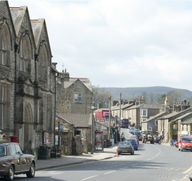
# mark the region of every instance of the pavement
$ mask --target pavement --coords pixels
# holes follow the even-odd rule
[[[111,158],[116,156],[116,153],[117,145],[115,145],[108,148],[104,148],[104,150],[102,151],[97,151],[92,154],[90,152],[87,154],[77,155],[73,155],[67,156],[65,155],[59,158],[52,158],[45,160],[37,160],[36,163],[37,165],[36,170],[41,170],[53,168],[65,166],[67,166],[84,163],[86,162],[97,161]]]

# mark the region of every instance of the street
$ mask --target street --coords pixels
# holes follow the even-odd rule
[[[143,180],[152,181],[161,181],[159,180],[168,181],[178,181],[184,177],[188,178],[191,174],[192,177],[192,164],[191,166],[192,158],[192,152],[182,152],[178,151],[178,149],[174,147],[156,144],[151,144],[147,143],[145,144],[140,142],[138,151],[135,151],[135,155],[122,155],[113,158],[100,161],[95,161],[87,163],[53,169],[37,171],[35,176],[32,180],[36,181],[41,179],[41,181],[54,181],[61,180],[70,181],[74,181],[78,180],[82,181],[91,180],[89,181],[108,180],[117,181],[132,180],[139,181]],[[15,176],[15,180],[20,181],[28,181],[29,179],[24,175]],[[114,148],[114,152],[117,150]]]

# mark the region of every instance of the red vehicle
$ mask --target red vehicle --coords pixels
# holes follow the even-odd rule
[[[99,120],[101,122],[105,122],[105,119],[109,119],[109,110],[96,110],[95,113],[95,119]],[[112,119],[112,115],[111,113],[111,117]]]
[[[178,147],[179,151],[182,150],[180,151],[188,150],[192,151],[192,136],[183,136],[179,137],[178,143]]]

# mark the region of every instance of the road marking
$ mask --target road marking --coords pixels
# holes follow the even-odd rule
[[[103,174],[109,174],[117,171],[115,170],[113,171],[111,171]]]
[[[174,169],[175,168],[170,168],[169,171]]]
[[[192,169],[192,167],[190,167],[190,168],[183,172],[185,174],[191,171]]]
[[[81,180],[84,181],[98,176],[99,175],[93,175],[95,176],[88,177],[84,179]]]

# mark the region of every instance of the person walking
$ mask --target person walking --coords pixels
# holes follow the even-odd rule
[[[123,142],[125,138],[124,132],[122,132],[121,137],[121,141]]]

